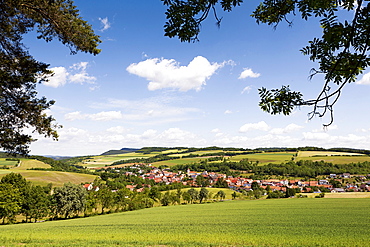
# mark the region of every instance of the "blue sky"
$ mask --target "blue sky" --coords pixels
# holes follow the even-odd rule
[[[319,36],[321,31],[317,20],[303,21],[298,17],[292,17],[293,27],[281,22],[276,30],[266,25],[257,25],[250,15],[255,3],[246,3],[229,13],[219,12],[219,16],[223,18],[220,29],[216,25],[212,15],[204,22],[198,43],[185,43],[164,36],[165,8],[160,0],[142,1],[133,0],[119,1],[76,0],[76,4],[83,18],[90,23],[103,42],[100,46],[102,52],[96,56],[85,54],[69,55],[69,49],[56,41],[48,43],[36,39],[34,34],[29,34],[24,41],[30,52],[36,59],[48,63],[56,75],[47,83],[38,85],[38,94],[57,101],[48,113],[54,116],[63,127],[59,132],[59,142],[37,136],[39,140],[31,145],[31,153],[43,155],[82,155],[99,154],[108,150],[126,147],[137,148],[148,146],[172,147],[177,146],[202,147],[211,146],[252,148],[263,147],[296,147],[301,146],[370,148],[370,128],[368,114],[370,74],[359,78],[358,82],[346,86],[340,100],[335,107],[334,122],[326,131],[321,125],[328,122],[328,118],[315,118],[309,121],[307,115],[312,108],[296,109],[291,116],[272,116],[260,110],[258,91],[260,87],[277,88],[288,84],[292,90],[303,92],[305,99],[317,97],[323,83],[321,76],[308,80],[311,68],[318,67],[298,51],[312,39]]]

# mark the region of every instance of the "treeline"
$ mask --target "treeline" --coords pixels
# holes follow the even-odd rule
[[[186,172],[188,169],[192,171],[201,172],[207,171],[208,172],[215,172],[225,174],[228,176],[235,176],[240,174],[239,170],[240,171],[245,171],[252,172],[254,167],[258,166],[258,162],[252,162],[247,159],[240,160],[239,162],[232,162],[225,160],[217,163],[209,162],[207,158],[207,160],[203,160],[198,163],[182,164],[169,167],[170,171],[177,172],[179,171]],[[208,158],[211,159],[213,158]]]
[[[308,151],[328,151],[339,152],[358,153],[370,155],[370,150],[361,149],[347,148],[331,148],[327,149],[318,147],[313,147],[309,146],[305,147],[289,148],[285,147],[263,148],[250,149],[244,148],[234,148],[230,147],[226,148],[214,146],[210,147],[201,148],[185,147],[144,147],[135,152],[147,153],[156,152],[161,152],[169,150],[184,150],[183,152],[209,151],[213,150],[232,151],[241,151],[264,152],[285,152]]]
[[[320,175],[340,174],[344,173],[359,174],[370,174],[370,162],[367,161],[363,162],[344,164],[334,164],[322,161],[316,161],[302,160],[302,161],[282,163],[283,164],[270,164],[263,166],[257,166],[253,168],[252,172],[258,175],[275,175],[297,177],[307,177],[314,178]]]
[[[136,178],[133,176],[121,176],[113,178],[108,174],[104,179],[96,178],[89,188],[85,189],[82,185],[76,185],[68,182],[61,187],[52,188],[51,184],[45,186],[33,185],[19,174],[11,173],[3,177],[0,181],[0,219],[3,224],[12,223],[16,223],[16,218],[23,216],[23,222],[36,222],[40,220],[51,220],[64,219],[78,217],[86,217],[92,215],[128,211],[153,207],[155,204],[164,206],[178,204],[194,203],[198,199],[200,204],[208,199],[225,199],[225,193],[220,190],[217,194],[213,194],[203,187],[199,192],[191,188],[185,192],[181,190],[185,188],[190,188],[181,183],[177,183],[168,185],[164,184],[160,184],[153,186],[146,184],[147,180]],[[131,190],[125,186],[131,185]],[[163,194],[162,191],[168,191]]]

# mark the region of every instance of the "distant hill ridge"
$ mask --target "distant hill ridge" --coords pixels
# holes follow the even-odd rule
[[[134,152],[138,151],[140,149],[130,148],[123,148],[119,150],[110,150],[103,153],[100,155],[114,155],[127,153]]]

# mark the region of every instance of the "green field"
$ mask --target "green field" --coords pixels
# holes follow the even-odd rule
[[[239,155],[230,157],[230,161],[239,161],[243,159],[247,159],[254,162],[258,161],[259,165],[263,165],[271,163],[281,163],[286,162],[291,160],[293,156],[297,153],[293,152],[268,152],[266,153],[259,153],[251,154]]]
[[[304,160],[319,161],[324,160],[322,161],[329,162],[335,164],[344,164],[361,162],[370,161],[370,156],[359,154],[353,153],[331,152],[319,151],[321,152],[315,151],[299,151],[298,155],[296,160]]]
[[[85,160],[80,163],[76,164],[79,165],[84,166],[88,168],[94,168],[103,167],[106,165],[110,165],[116,161],[133,159],[140,158],[146,158],[154,156],[160,153],[153,153],[149,154],[135,153],[131,152],[133,153],[128,153],[116,155],[107,155],[93,156],[90,158]]]
[[[182,164],[188,164],[201,161],[201,160],[205,160],[208,158],[202,157],[195,157],[191,158],[188,158],[178,159],[162,161],[152,163],[152,165],[158,167],[162,165],[171,166]]]
[[[19,161],[10,161],[5,159],[7,158],[0,158],[0,166],[6,166],[10,168],[13,167],[17,166],[18,162]]]
[[[8,225],[0,226],[0,243],[4,246],[308,246],[354,246],[363,247],[370,246],[370,199],[311,199],[287,199],[244,201],[231,201],[218,203],[186,205],[154,208],[87,218],[29,224]]]

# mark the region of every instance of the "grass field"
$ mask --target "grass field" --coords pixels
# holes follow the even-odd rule
[[[162,161],[152,163],[152,165],[157,167],[162,166],[160,165],[172,166],[180,164],[188,164],[201,161],[201,160],[205,160],[208,158],[202,157],[193,157],[195,158],[190,158],[178,159]]]
[[[10,167],[8,168],[15,167],[18,163],[18,161],[10,161],[5,159],[7,158],[0,158],[0,166],[5,166]]]
[[[13,169],[14,170],[24,170],[32,168],[51,168],[51,166],[40,161],[31,159],[21,159],[20,166]]]
[[[311,199],[287,199],[244,201],[231,201],[218,203],[186,205],[154,208],[87,218],[31,224],[24,224],[0,226],[0,243],[4,246],[165,246],[292,246],[305,246],[366,247],[370,246],[370,219],[369,215],[370,199]]]
[[[0,170],[0,178],[11,172],[19,173],[26,179],[36,185],[46,185],[52,183],[56,187],[61,186],[65,183],[70,182],[75,184],[79,184],[85,182],[92,182],[96,176],[87,174],[73,173],[68,172],[50,171],[28,170],[20,170],[11,169],[7,170]]]
[[[112,155],[108,155],[94,156],[90,158],[85,160],[81,163],[76,164],[78,165],[85,166],[85,167],[90,168],[104,167],[105,165],[109,165],[117,161],[124,160],[134,159],[139,158],[147,158],[159,154],[159,153],[144,154],[140,153],[124,153],[126,154]]]
[[[259,165],[265,165],[271,163],[281,163],[285,162],[290,161],[295,153],[296,152],[269,152],[267,153],[257,153],[253,154],[239,155],[230,157],[230,161],[239,161],[243,159],[247,159],[254,162],[259,160]]]

